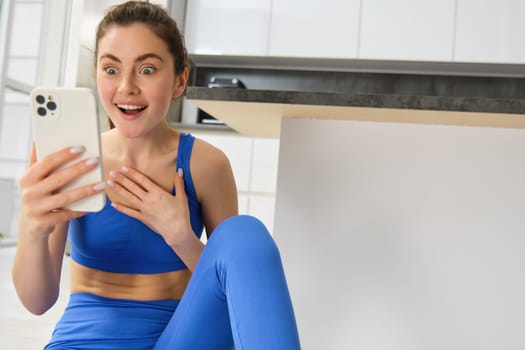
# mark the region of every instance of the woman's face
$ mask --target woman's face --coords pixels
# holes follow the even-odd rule
[[[175,77],[173,57],[168,50],[167,45],[145,25],[139,23],[126,26],[111,26],[103,37],[99,40],[96,67],[96,74],[97,86],[101,101],[109,117],[117,129],[125,136],[131,138],[144,136],[164,121],[167,115],[172,99],[182,93],[185,82]]]

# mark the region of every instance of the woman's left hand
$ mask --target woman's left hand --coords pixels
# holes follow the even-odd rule
[[[119,195],[125,199],[126,205],[119,203],[111,203],[117,210],[137,219],[162,236],[169,245],[173,246],[186,238],[188,234],[193,234],[191,226],[188,203],[184,187],[184,183],[182,169],[179,169],[174,179],[174,183],[176,195],[174,196],[156,184],[143,174],[135,169],[128,167],[122,167],[121,172],[110,172],[112,180],[108,181],[109,186],[113,188]]]

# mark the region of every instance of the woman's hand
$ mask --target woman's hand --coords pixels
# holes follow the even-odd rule
[[[59,189],[80,176],[96,168],[99,159],[91,158],[82,161],[78,161],[66,167],[60,168],[66,163],[79,157],[84,151],[83,146],[76,146],[61,150],[51,154],[38,161],[34,142],[29,163],[29,169],[19,180],[21,195],[22,214],[21,218],[25,231],[34,237],[46,237],[53,232],[55,226],[85,214],[86,213],[62,209],[72,203],[81,199],[102,191],[104,187],[103,183],[87,185],[73,190],[59,192]]]
[[[121,167],[123,168],[118,172],[113,171],[109,173],[113,179],[108,181],[108,185],[112,187],[119,195],[125,199],[126,205],[119,203],[111,203],[116,209],[134,218],[139,220],[163,237],[169,246],[175,247],[190,236],[196,237],[193,233],[190,221],[190,217],[187,198],[184,187],[184,183],[182,169],[179,169],[174,179],[174,183],[176,194],[175,197],[169,192],[157,185],[147,177],[135,169],[126,167]]]

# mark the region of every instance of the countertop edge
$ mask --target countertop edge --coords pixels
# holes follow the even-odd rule
[[[358,94],[352,93],[330,92],[290,91],[244,89],[232,88],[212,88],[191,86],[187,88],[186,98],[190,100],[200,100],[268,103],[326,106],[338,106],[372,108],[383,108],[440,111],[510,114],[525,114],[525,99],[516,99],[477,97],[413,95],[373,94]]]

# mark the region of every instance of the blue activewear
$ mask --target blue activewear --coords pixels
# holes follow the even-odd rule
[[[62,317],[56,326],[51,340],[44,350],[166,350],[170,349],[181,350],[297,350],[301,348],[293,309],[278,248],[270,234],[262,223],[250,215],[233,216],[219,224],[207,242],[181,300],[140,301],[108,298],[86,293],[73,293]],[[178,270],[185,267],[177,256],[158,235],[139,222],[107,206],[101,212],[89,215],[71,224],[70,238],[73,259],[83,265],[107,271],[134,273],[154,273]],[[202,230],[202,218],[191,180],[189,162],[193,137],[181,135],[181,143],[189,140],[189,146],[180,145],[177,166],[184,169],[185,188],[189,199],[192,226],[199,235]]]
[[[171,349],[180,350],[268,350],[300,350],[299,338],[295,318],[278,249],[269,233],[261,222],[253,217],[243,215],[227,219],[216,228],[203,251],[189,284],[181,300],[141,301],[106,298],[84,293],[74,293],[45,350],[121,350]]]
[[[69,230],[69,237],[72,259],[82,265],[99,270],[118,273],[136,273],[143,274],[160,273],[181,270],[187,267],[173,250],[167,245],[162,237],[140,221],[118,211],[112,207],[108,198],[105,206],[100,212],[90,213],[84,216],[70,221]],[[183,172],[185,188],[189,203],[190,219],[193,231],[200,237],[203,231],[203,223],[200,205],[197,199],[192,179],[189,165],[194,138],[191,134],[182,133],[180,137],[177,159],[177,169],[182,168]]]

